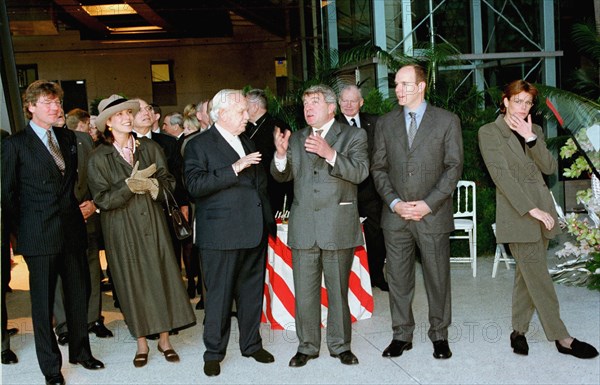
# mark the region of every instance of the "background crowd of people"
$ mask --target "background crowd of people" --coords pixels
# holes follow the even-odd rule
[[[276,236],[275,213],[290,208],[288,243],[292,253],[298,347],[288,366],[301,367],[318,357],[321,344],[321,281],[323,276],[328,298],[327,345],[330,354],[346,366],[360,363],[351,348],[351,321],[348,303],[348,285],[355,247],[366,243],[372,286],[389,293],[393,337],[383,356],[396,358],[412,348],[415,323],[412,311],[417,250],[420,257],[429,307],[429,335],[436,360],[452,357],[447,330],[452,321],[449,236],[454,229],[452,196],[463,169],[462,129],[458,117],[425,101],[427,78],[422,66],[406,65],[395,74],[397,108],[381,117],[361,113],[364,98],[356,85],[343,86],[338,94],[325,84],[309,87],[302,95],[306,127],[294,132],[270,114],[264,90],[220,90],[215,96],[162,116],[160,107],[139,98],[128,99],[115,94],[99,102],[97,117],[81,109],[62,111],[63,92],[58,84],[42,80],[31,83],[24,95],[24,109],[30,121],[23,131],[2,138],[2,261],[10,260],[8,242],[11,231],[16,235],[15,251],[23,256],[28,267],[36,354],[47,384],[64,384],[60,345],[68,344],[70,362],[94,371],[105,366],[91,354],[88,332],[105,339],[114,335],[103,323],[100,285],[104,277],[98,251],[104,249],[114,298],[137,345],[132,365],[139,369],[148,363],[148,339],[158,339],[157,349],[169,363],[181,360],[168,337],[198,323],[189,300],[201,296],[195,309],[203,309],[204,374],[219,376],[229,340],[234,305],[238,317],[240,354],[266,365],[276,358],[262,347],[260,328],[268,236]],[[525,336],[534,310],[538,311],[548,339],[555,341],[558,352],[586,359],[599,355],[595,348],[570,336],[560,318],[556,296],[544,262],[548,240],[560,231],[542,174],[552,173],[557,163],[546,148],[541,127],[532,124],[529,111],[538,92],[531,84],[519,80],[506,86],[499,119],[481,128],[479,137],[483,157],[497,188],[499,241],[508,243],[517,263],[513,301],[513,331],[509,339],[515,354],[529,354]],[[5,304],[10,268],[2,267],[2,364],[19,362],[11,348]],[[176,236],[164,205],[171,197],[194,228],[193,236],[181,240]],[[513,169],[535,170],[535,183],[525,183]]]

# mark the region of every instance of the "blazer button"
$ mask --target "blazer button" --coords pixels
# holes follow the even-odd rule
[[[257,204],[258,207],[261,207],[262,205],[261,201],[260,203],[259,201]]]
[[[314,174],[315,175],[319,174],[318,173],[315,169]]]

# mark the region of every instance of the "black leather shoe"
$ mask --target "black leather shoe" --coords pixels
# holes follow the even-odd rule
[[[556,347],[560,353],[574,356],[578,358],[585,359],[593,358],[599,355],[598,351],[591,345],[585,342],[580,341],[574,338],[571,344],[570,348],[566,348],[560,345],[559,341],[555,341]]]
[[[390,344],[384,351],[382,355],[384,357],[396,357],[401,356],[404,351],[411,350],[413,346],[411,342],[404,341],[400,340],[394,340]]]
[[[289,365],[291,367],[300,367],[305,366],[308,360],[318,358],[319,355],[307,355],[299,352],[290,360]]]
[[[211,361],[205,361],[204,367],[204,371],[205,375],[210,377],[214,376],[218,376],[220,373],[220,365],[219,361],[213,360]]]
[[[333,354],[335,353],[329,354],[332,356],[330,357],[339,358],[341,363],[345,365],[355,365],[359,363],[358,358],[349,350],[343,352],[339,354]]]
[[[85,369],[92,370],[104,369],[104,364],[100,361],[92,357],[87,360],[70,360],[68,361],[72,364],[78,364],[82,365]]]
[[[64,332],[59,334],[57,340],[59,345],[63,346],[67,344],[68,344],[68,332]]]
[[[528,355],[528,351],[529,349],[527,341],[525,336],[515,331],[513,331],[510,336],[511,346],[513,348],[513,352],[520,355]]]
[[[64,385],[65,383],[64,376],[63,378],[62,374],[58,374],[58,375],[49,376],[45,376],[45,381],[46,385]]]
[[[1,363],[6,365],[9,364],[14,364],[18,363],[18,359],[16,355],[12,350],[8,349],[1,352]]]
[[[448,341],[446,340],[438,340],[433,342],[434,350],[433,356],[437,359],[449,359],[452,355],[452,353],[449,347]]]
[[[17,334],[19,330],[18,328],[11,328],[7,329],[7,332],[10,337],[11,337]]]
[[[113,333],[108,329],[105,326],[102,321],[96,321],[88,328],[88,332],[93,333],[99,338],[108,338],[113,337]]]
[[[200,298],[199,302],[196,304],[195,309],[198,310],[203,310],[204,308],[204,303],[203,298]]]
[[[257,351],[249,355],[242,355],[245,357],[250,357],[254,358],[257,362],[262,363],[271,363],[275,361],[274,356],[263,348],[262,348]]]

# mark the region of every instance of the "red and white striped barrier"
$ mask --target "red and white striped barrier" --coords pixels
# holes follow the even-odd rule
[[[292,269],[292,253],[287,244],[287,225],[278,224],[278,238],[269,237],[267,268],[265,279],[263,310],[261,322],[270,323],[272,329],[285,330],[295,330],[295,320],[294,289]],[[355,255],[350,274],[348,299],[352,322],[370,318],[374,308],[366,250],[362,245],[355,249]],[[327,292],[322,281],[321,302],[321,312],[322,326],[326,327],[327,311]]]

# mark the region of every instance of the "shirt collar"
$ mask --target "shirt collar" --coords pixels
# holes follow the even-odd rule
[[[352,120],[350,119],[355,119],[356,122],[359,122],[360,121],[359,114],[354,115],[356,116],[350,116],[344,115],[347,121],[349,122]]]
[[[145,134],[141,134],[135,130],[133,131],[136,133],[137,137],[145,137],[149,139],[152,139],[152,130],[150,130]]]
[[[427,102],[423,101],[416,109],[412,110],[411,110],[407,108],[404,109],[405,114],[405,118],[408,120],[410,119],[409,112],[415,112],[417,120],[420,120],[424,114],[425,111],[427,106]]]
[[[224,138],[227,142],[232,142],[240,139],[239,138],[237,135],[234,135],[222,127],[217,123],[214,124],[215,127],[218,131]]]
[[[33,130],[36,134],[42,141],[44,143],[48,142],[47,141],[47,132],[52,129],[53,135],[55,134],[52,126],[48,129],[43,128],[32,121],[29,122],[29,123]]]
[[[329,122],[325,123],[322,127],[318,129],[313,127],[311,127],[312,129],[313,134],[314,134],[316,130],[323,130],[321,134],[322,137],[325,137],[329,131],[335,120],[333,117]]]

